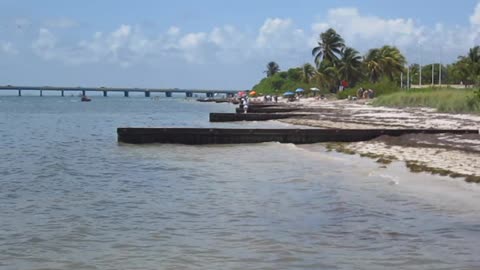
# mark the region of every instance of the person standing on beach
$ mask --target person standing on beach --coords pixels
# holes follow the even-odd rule
[[[249,103],[249,101],[247,97],[246,98],[245,96],[244,102],[244,106],[243,107],[245,115],[248,111]]]

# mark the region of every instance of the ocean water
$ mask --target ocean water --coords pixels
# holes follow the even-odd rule
[[[320,144],[299,146],[277,143],[201,146],[167,145],[129,145],[117,143],[116,128],[121,126],[270,127],[288,127],[275,122],[212,124],[208,122],[208,112],[232,112],[233,105],[201,103],[182,99],[124,97],[95,97],[91,103],[80,103],[77,97],[0,97],[0,269],[286,269],[480,269],[480,187],[457,179],[409,173],[400,162],[384,168],[369,159],[329,152]]]

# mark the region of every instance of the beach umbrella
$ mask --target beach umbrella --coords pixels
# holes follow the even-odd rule
[[[300,88],[297,88],[295,91],[295,92],[300,93],[300,92],[304,92],[304,89]]]
[[[286,96],[290,96],[295,95],[293,92],[289,91],[286,92],[282,95]]]
[[[246,95],[247,94],[243,91],[240,91],[236,94],[240,97],[242,97]]]
[[[253,91],[253,90],[249,92],[249,95],[252,96],[256,95],[256,91]]]
[[[320,89],[316,88],[310,88],[310,90],[316,92],[320,91]]]

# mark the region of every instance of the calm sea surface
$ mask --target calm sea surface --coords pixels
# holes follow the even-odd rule
[[[150,145],[141,146],[117,144],[116,128],[121,126],[270,127],[286,127],[275,122],[213,125],[208,122],[208,112],[232,112],[232,105],[199,103],[180,99],[150,99],[138,97],[95,97],[91,103],[80,103],[78,97],[0,97],[0,269],[295,269],[480,269],[480,187],[455,179],[408,173],[400,162],[383,169],[370,159],[327,152],[321,144],[298,146],[274,143],[216,146]]]

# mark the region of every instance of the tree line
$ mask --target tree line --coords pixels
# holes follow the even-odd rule
[[[282,89],[288,81],[296,81],[304,85],[315,86],[332,91],[336,91],[343,81],[352,87],[361,82],[376,83],[380,81],[397,82],[400,86],[401,76],[406,83],[407,73],[409,73],[410,84],[420,84],[420,64],[412,64],[407,67],[407,60],[397,47],[387,45],[377,48],[372,48],[363,56],[355,49],[346,45],[345,41],[334,29],[330,28],[319,35],[317,46],[312,49],[313,64],[307,63],[299,67],[289,69],[285,72],[281,71],[279,65],[275,62],[268,63],[265,72],[267,76],[271,81],[271,86],[275,89]],[[440,81],[444,84],[480,84],[480,45],[470,49],[467,55],[459,57],[457,61],[451,64],[445,65],[434,63],[422,66],[421,75],[422,84],[436,84]],[[434,74],[432,79],[432,64]],[[440,65],[442,70],[440,77]]]

